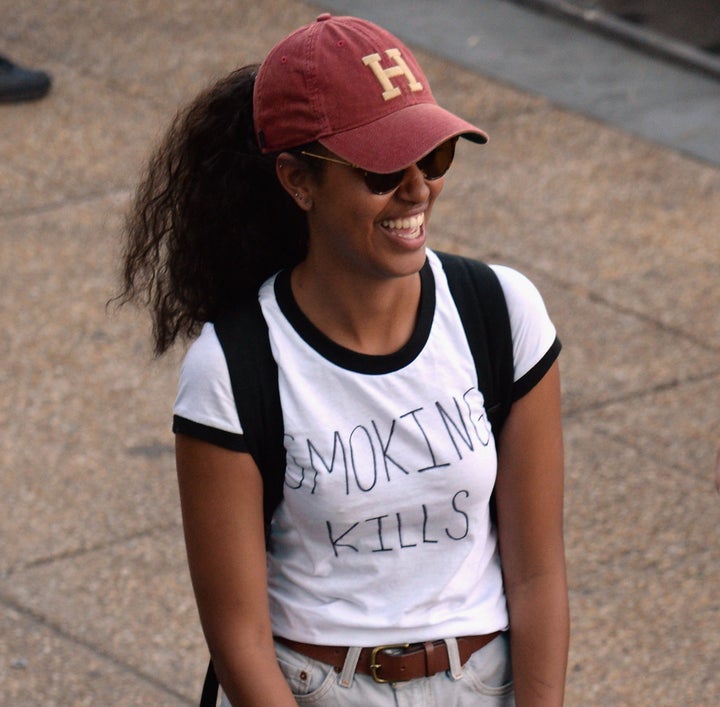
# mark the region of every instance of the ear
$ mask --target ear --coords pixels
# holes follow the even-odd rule
[[[311,173],[304,161],[289,152],[281,152],[276,159],[276,174],[278,179],[283,187],[302,210],[308,211],[312,208],[313,202],[311,196],[312,192],[313,180]]]

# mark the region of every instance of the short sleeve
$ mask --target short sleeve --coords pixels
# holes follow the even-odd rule
[[[192,344],[186,354],[180,371],[178,391],[173,410],[174,415],[173,430],[177,433],[186,434],[237,451],[245,451],[242,429],[234,399],[226,360],[212,323],[208,323],[203,326],[200,336]]]
[[[559,355],[561,345],[541,295],[535,286],[526,276],[507,266],[493,265],[493,269],[501,283],[508,307],[513,344],[514,374],[513,399],[518,399],[528,392],[545,374]]]

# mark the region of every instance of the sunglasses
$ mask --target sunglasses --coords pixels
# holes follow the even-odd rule
[[[379,173],[365,170],[349,162],[340,159],[301,150],[302,155],[351,167],[361,173],[369,190],[376,195],[383,195],[393,191],[400,185],[408,168],[389,173]],[[416,165],[426,180],[436,180],[445,175],[454,160],[455,148],[458,138],[454,137],[441,144],[419,160]]]

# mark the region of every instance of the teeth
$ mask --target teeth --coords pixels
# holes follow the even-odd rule
[[[382,222],[383,227],[393,230],[408,230],[415,231],[420,228],[424,222],[424,212],[415,216],[398,219],[389,219]]]

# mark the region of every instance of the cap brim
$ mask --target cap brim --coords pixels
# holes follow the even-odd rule
[[[390,113],[374,122],[326,137],[321,137],[318,142],[343,159],[369,171],[388,173],[403,169],[413,164],[441,143],[453,137],[460,136],[482,145],[488,141],[487,134],[475,126],[433,103],[419,103]]]

